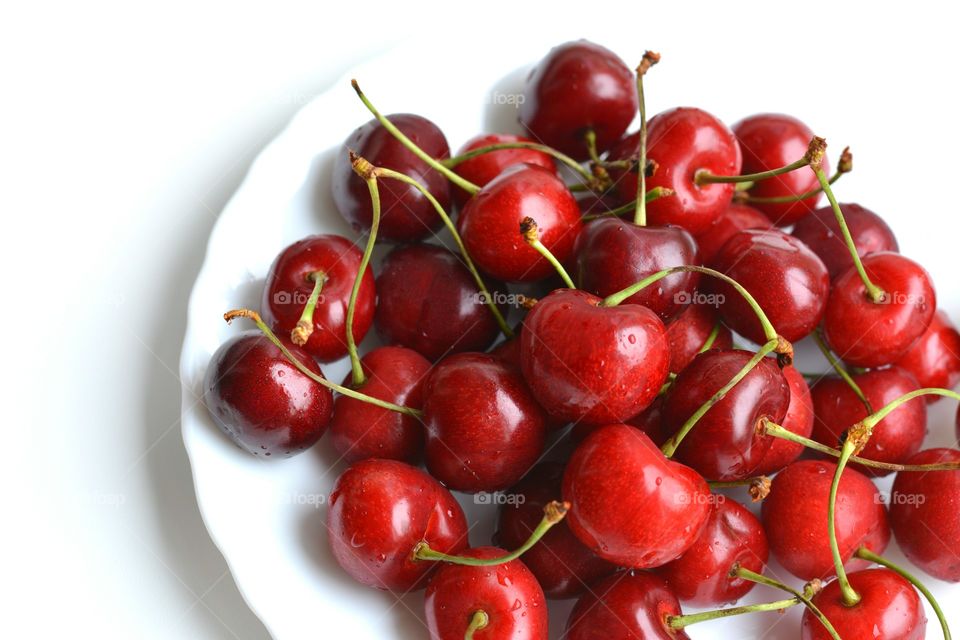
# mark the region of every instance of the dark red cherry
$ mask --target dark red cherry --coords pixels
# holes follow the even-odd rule
[[[883,462],[903,463],[920,449],[926,433],[926,404],[922,398],[916,398],[905,403],[893,411],[877,424],[868,442],[859,456]],[[811,389],[814,411],[816,416],[812,436],[819,443],[838,448],[845,431],[868,415],[866,407],[845,381],[836,376],[829,376],[819,380]],[[852,375],[875,412],[902,395],[919,389],[917,381],[910,373],[896,366]],[[851,463],[852,467],[869,476],[886,476],[890,472]]]
[[[774,225],[765,215],[753,207],[744,204],[733,202],[725,210],[707,229],[696,236],[700,259],[703,264],[711,264],[717,254],[728,239],[740,231],[750,229],[771,229]]]
[[[424,423],[426,430],[426,462],[430,473],[452,489],[471,492],[502,490],[517,482],[536,462],[543,450],[545,439],[545,414],[529,391],[519,371],[493,356],[479,353],[462,353],[448,357],[435,365],[424,387]]]
[[[257,330],[240,334],[223,343],[211,357],[204,379],[204,401],[214,423],[237,444],[254,455],[285,457],[296,454],[313,445],[323,434],[329,422],[333,407],[332,393],[306,376],[287,360],[280,350]],[[322,376],[321,368],[303,351],[293,344],[285,344],[295,356],[315,373]]]
[[[658,395],[648,407],[632,418],[628,419],[625,423],[638,429],[645,433],[657,447],[661,447],[669,438],[672,434],[665,431],[662,422],[662,407],[663,395]],[[605,425],[596,425],[583,422],[576,422],[570,432],[572,440],[576,443],[582,442],[588,435]]]
[[[797,341],[808,335],[820,323],[827,301],[830,284],[829,275],[821,260],[800,241],[782,231],[772,229],[768,230],[744,230],[733,235],[722,247],[710,266],[737,281],[755,298],[778,333],[791,342]],[[726,283],[717,279],[710,279],[707,286],[718,298],[720,316],[734,331],[757,343],[767,341],[755,313],[742,296]]]
[[[848,573],[849,583],[862,599],[857,605],[849,606],[844,603],[838,580],[832,581],[812,601],[829,621],[840,638],[854,640],[864,639],[921,640],[925,639],[926,619],[923,605],[916,590],[909,581],[889,569],[878,568]],[[805,608],[801,624],[801,640],[830,640],[832,636],[820,621]]]
[[[743,174],[756,173],[776,169],[794,162],[804,157],[814,134],[804,123],[788,115],[765,113],[747,117],[733,125],[732,129],[738,140],[743,158],[742,169]],[[804,167],[793,171],[756,182],[748,191],[750,195],[759,198],[795,197],[819,188],[819,180],[810,168]],[[808,214],[815,208],[820,197],[819,193],[806,199],[784,203],[757,202],[752,204],[778,226],[788,226]],[[825,154],[821,164],[822,171],[829,173],[829,163]]]
[[[403,592],[426,586],[425,578],[439,563],[413,560],[413,549],[419,542],[426,541],[433,550],[455,555],[467,547],[467,522],[462,510],[450,492],[423,471],[399,461],[368,459],[351,465],[338,479],[330,495],[327,522],[331,550],[338,563],[349,575],[362,584],[375,588]]]
[[[770,492],[762,504],[762,520],[772,554],[790,573],[804,580],[833,576],[834,570],[829,540],[827,516],[830,488],[837,464],[819,460],[801,460],[792,463],[774,477]],[[864,561],[850,558],[859,547],[864,546],[878,554],[882,553],[889,542],[890,534],[886,510],[878,489],[868,478],[853,469],[846,468],[841,478],[836,505],[836,529],[839,548],[846,567],[851,570],[866,566]]]
[[[655,570],[679,599],[699,607],[717,606],[737,601],[754,587],[755,583],[730,575],[735,568],[740,567],[759,573],[763,572],[768,556],[768,544],[761,523],[750,511],[735,501],[716,495],[707,524],[693,545],[678,558]]]
[[[264,321],[278,335],[288,337],[297,324],[316,284],[310,275],[321,271],[326,278],[313,313],[314,328],[304,347],[305,351],[322,362],[337,360],[347,354],[346,329],[346,316],[352,289],[362,260],[362,252],[347,239],[337,235],[315,235],[303,239],[289,246],[280,253],[269,270],[264,286],[261,304],[261,313]],[[363,278],[355,309],[353,335],[357,344],[364,338],[372,323],[376,299],[376,293],[373,272],[368,266]]]
[[[555,172],[556,168],[552,157],[544,152],[532,149],[519,148],[515,149],[503,149],[486,153],[456,164],[454,171],[463,178],[480,187],[484,186],[509,167],[516,164],[538,165]],[[469,140],[458,152],[458,156],[477,149],[503,143],[536,142],[526,137],[509,134],[481,134]],[[453,186],[453,195],[459,206],[463,206],[469,198],[469,194],[459,187]]]
[[[634,639],[653,640],[689,640],[688,634],[681,629],[671,629],[667,623],[668,617],[683,614],[676,596],[659,577],[643,571],[622,571],[603,580],[582,596],[570,614],[564,636],[565,640],[630,640]]]
[[[638,106],[634,73],[617,55],[603,47],[584,40],[578,40],[554,47],[534,68],[527,79],[519,109],[519,120],[533,138],[581,160],[587,159],[588,151],[585,141],[585,133],[591,129],[596,135],[597,152],[601,153],[611,147],[624,133],[637,114]]]
[[[376,284],[380,295],[375,318],[377,332],[385,343],[400,345],[415,350],[431,361],[453,352],[484,350],[498,336],[499,328],[474,279],[458,255],[438,246],[422,244],[395,248],[384,259]],[[503,284],[488,278],[484,281],[492,293],[506,291]]]
[[[892,363],[903,357],[931,324],[936,308],[936,295],[929,276],[920,265],[896,253],[880,252],[863,257],[863,266],[871,281],[886,293],[883,301],[876,303],[868,298],[865,287],[856,270],[851,268],[835,279],[827,303],[823,319],[824,337],[831,348],[845,363],[855,367],[872,368]]]
[[[613,307],[599,307],[601,299],[580,290],[559,289],[542,298],[525,318],[521,341],[521,362],[523,375],[540,404],[555,417],[568,421],[601,424],[621,421],[636,415],[653,401],[668,376],[669,349],[663,324],[652,311],[639,305],[625,304]]]
[[[960,503],[960,471],[907,472],[901,470],[894,480],[890,502],[890,522],[899,545],[905,556],[915,565],[936,578],[952,582],[960,582],[960,519],[957,514]],[[942,448],[925,450],[913,456],[907,461],[911,464],[926,464],[952,462],[960,462],[960,450]]]
[[[814,424],[814,408],[810,390],[802,374],[792,366],[782,368],[783,375],[787,382],[790,392],[790,400],[784,420],[780,425],[791,432],[804,437],[811,437]],[[798,458],[804,451],[804,445],[773,437],[770,448],[763,457],[760,464],[754,472],[755,475],[768,475],[779,471]]]
[[[835,278],[854,265],[831,205],[816,210],[797,221],[791,233],[802,241],[821,258],[828,270],[831,278]],[[871,211],[857,204],[851,203],[844,203],[839,205],[859,256],[863,257],[871,253],[885,251],[898,253],[899,247],[893,232],[883,219]]]
[[[370,404],[341,394],[335,401],[329,439],[341,457],[349,463],[369,458],[382,458],[413,462],[419,459],[423,449],[424,436],[422,424],[416,418]],[[422,408],[422,387],[431,363],[413,350],[400,347],[385,346],[372,350],[361,358],[361,365],[367,381],[356,389],[369,396],[392,403],[417,409]],[[352,377],[349,373],[344,380],[344,386],[351,386]]]
[[[720,322],[715,309],[705,302],[689,304],[673,321],[665,325],[671,353],[670,371],[677,374],[684,369],[702,349],[714,329]],[[730,330],[721,323],[718,333],[712,344],[712,349],[730,349],[732,345],[732,336]],[[700,297],[695,292],[694,297]]]
[[[609,217],[592,221],[584,227],[577,240],[574,251],[575,269],[573,276],[579,288],[602,297],[615,293],[663,269],[679,266],[698,264],[696,242],[688,232],[677,226],[655,227],[640,226],[615,218]],[[648,307],[666,321],[692,302],[700,273],[694,272],[672,274],[628,298],[627,302]]]
[[[758,429],[760,419],[767,418],[779,424],[787,412],[790,396],[788,384],[774,359],[766,357],[717,403],[706,412],[682,441],[674,456],[676,460],[689,466],[709,480],[725,481],[743,479],[751,476],[769,450],[772,438],[765,437]],[[663,429],[670,434],[678,432],[689,418],[743,368],[753,356],[753,352],[741,350],[711,350],[698,355],[673,381],[664,400],[662,420]]]
[[[603,558],[627,567],[646,568],[659,566],[679,556],[695,542],[709,516],[711,497],[707,483],[693,469],[667,459],[646,435],[639,430],[624,424],[616,424],[598,428],[575,449],[564,474],[562,498],[572,504],[566,520],[571,530],[581,541]]]
[[[563,263],[572,255],[574,244],[582,226],[580,211],[576,201],[562,180],[552,171],[539,166],[516,165],[504,171],[469,200],[459,216],[458,229],[468,253],[480,269],[498,279],[513,282],[529,282],[543,279],[555,273],[553,266],[525,241],[520,232],[520,224],[528,216],[537,222],[540,241]]]
[[[471,619],[479,610],[487,614],[487,625],[473,634],[473,640],[548,640],[548,615],[545,597],[535,577],[519,559],[495,566],[468,566],[456,564],[444,564],[431,579],[425,595],[425,619],[431,640],[459,640],[464,638]],[[506,555],[506,551],[493,547],[480,547],[466,550],[462,556],[487,559]]]
[[[372,120],[350,134],[334,161],[332,187],[334,202],[341,215],[358,233],[369,229],[372,222],[372,207],[370,194],[366,182],[353,171],[348,152],[352,150],[375,166],[388,168],[407,175],[422,184],[437,200],[445,210],[449,210],[451,199],[451,188],[446,177],[434,170],[404,146],[376,120]],[[443,222],[431,203],[414,187],[395,180],[383,179],[378,181],[381,204],[381,218],[378,237],[384,240],[400,242],[411,242],[430,237]],[[387,116],[395,126],[431,157],[441,159],[449,157],[449,146],[442,132],[434,123],[417,115],[407,114],[396,114]]]
[[[926,331],[896,363],[900,367],[909,371],[918,381],[920,387],[953,389],[960,381],[960,334],[947,315],[938,309]],[[927,395],[927,402],[931,404],[943,396]]]
[[[522,374],[521,361],[521,341],[520,336],[523,330],[523,326],[521,322],[515,329],[515,337],[501,342],[491,349],[488,353],[493,356],[499,359]],[[550,415],[545,409],[546,425],[548,432],[560,430],[568,424],[566,420],[560,419]]]

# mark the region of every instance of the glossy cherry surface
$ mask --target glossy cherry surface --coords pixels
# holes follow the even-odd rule
[[[922,335],[896,363],[900,367],[909,371],[917,380],[920,387],[953,389],[960,381],[960,333],[946,314],[939,309],[935,314],[930,325]],[[933,403],[943,396],[930,395],[925,397],[928,403]]]
[[[794,366],[787,366],[781,370],[790,390],[790,399],[786,415],[780,425],[791,432],[804,437],[810,437],[813,431],[814,419],[814,409],[809,386],[801,373]],[[782,439],[774,438],[769,449],[753,473],[757,475],[767,475],[777,472],[798,458],[805,450],[805,446]]]
[[[802,241],[821,258],[828,270],[831,278],[837,277],[853,266],[853,261],[832,207],[827,206],[816,210],[797,221],[791,233]],[[843,203],[839,205],[859,256],[863,257],[871,253],[883,251],[898,252],[899,248],[893,232],[881,217],[866,208],[854,203]]]
[[[510,166],[521,163],[540,166],[552,171],[556,169],[555,164],[551,156],[543,152],[532,149],[519,148],[515,149],[502,149],[482,154],[459,163],[453,168],[456,173],[468,181],[481,187],[487,184]],[[477,149],[503,143],[527,143],[536,142],[529,138],[510,134],[481,134],[471,139],[461,147],[457,154],[459,156]],[[461,188],[453,186],[454,199],[462,207],[470,196]]]
[[[724,211],[708,228],[696,236],[701,262],[709,265],[728,239],[740,231],[750,229],[771,229],[774,225],[764,214],[752,207],[744,204],[733,202]]]
[[[679,315],[666,325],[667,336],[670,347],[670,372],[677,373],[681,372],[704,347],[712,331],[719,325],[719,330],[711,346],[712,349],[730,349],[732,345],[732,335],[729,329],[721,323],[714,307],[705,303],[692,303],[687,305]]]

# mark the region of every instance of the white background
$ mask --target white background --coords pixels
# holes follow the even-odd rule
[[[432,7],[408,3],[176,3],[5,3],[0,18],[0,193],[5,347],[0,375],[4,409],[2,478],[0,635],[5,637],[194,638],[266,638],[266,632],[245,606],[200,520],[179,429],[179,383],[176,373],[187,295],[200,264],[209,227],[258,151],[302,105],[350,66],[406,37],[436,39],[438,55],[482,62],[485,47],[509,47],[511,38],[538,38],[549,45],[582,35],[603,43],[605,33],[636,34],[636,55],[647,47],[665,53],[655,81],[670,82],[670,57],[684,65],[687,102],[711,109],[711,95],[743,94],[742,111],[716,114],[729,121],[756,111],[786,111],[802,117],[837,146],[852,144],[857,168],[837,189],[896,219],[901,249],[929,267],[940,289],[955,287],[956,185],[956,17],[931,4],[834,6],[825,3],[749,4],[685,3],[684,8],[646,7],[635,1],[522,9],[519,3],[449,3]],[[409,72],[414,87],[440,91],[444,85],[427,60]],[[654,111],[671,105],[658,103],[652,79],[647,90]]]

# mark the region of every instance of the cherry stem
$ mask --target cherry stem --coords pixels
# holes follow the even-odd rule
[[[770,491],[772,485],[772,481],[767,475],[761,475],[740,480],[724,481],[709,481],[708,484],[711,489],[721,489],[736,488],[746,486],[751,497],[752,502],[759,502],[766,498]]]
[[[915,588],[922,593],[929,603],[937,616],[942,628],[943,634],[945,640],[951,640],[952,637],[946,617],[935,597],[923,583],[912,574],[896,564],[874,553],[865,547],[860,547],[856,553],[857,557],[882,566],[898,574],[913,584]]]
[[[536,221],[530,217],[525,217],[520,224],[519,230],[525,241],[551,264],[564,282],[567,287],[571,289],[576,289],[576,286],[571,278],[563,266],[552,253],[539,239],[539,230]]]
[[[711,349],[716,340],[717,339],[722,328],[722,323],[716,322],[710,333],[697,353],[703,353]]]
[[[252,320],[260,330],[299,371],[318,384],[341,394],[382,408],[418,418],[422,417],[422,411],[388,402],[379,399],[332,382],[313,372],[297,359],[263,321],[257,312],[247,309],[239,309],[230,311],[224,314],[224,319],[229,323],[233,320],[240,317]]]
[[[761,197],[750,195],[746,190],[737,192],[739,193],[734,197],[741,202],[765,204],[785,204],[805,200],[818,195],[824,191],[822,186],[817,188],[797,195],[783,196]],[[842,175],[852,170],[852,155],[848,146],[842,153],[835,172],[828,180],[828,184],[832,185],[836,183]]]
[[[464,640],[472,640],[475,632],[485,628],[489,622],[488,614],[483,610],[477,610],[473,615],[464,635]]]
[[[636,86],[640,119],[640,125],[637,192],[635,203],[634,223],[639,226],[646,226],[646,175],[648,130],[643,82],[643,78],[647,71],[660,60],[660,54],[650,51],[646,51],[639,66],[636,70]]]
[[[582,221],[588,221],[600,218],[609,217],[619,217],[635,211],[636,207],[636,202],[634,201],[615,208],[609,211],[597,214],[589,214],[582,217]],[[665,187],[655,187],[646,193],[644,200],[648,203],[663,197],[669,196],[675,194],[672,189]]]
[[[821,332],[818,328],[813,334],[814,339],[818,347],[833,369],[844,381],[860,400],[866,409],[868,415],[873,413],[873,409],[869,401],[862,390],[839,360],[833,353],[824,340]]]
[[[474,149],[459,155],[438,162],[451,169],[463,162],[482,155],[500,150],[519,149],[527,149],[540,152],[548,155],[571,168],[581,176],[589,183],[593,182],[594,177],[588,169],[569,156],[549,146],[540,143],[520,141],[516,142],[501,142]]]
[[[897,398],[863,420],[862,423],[872,429],[874,427],[890,413],[905,403],[915,398],[926,395],[937,395],[960,400],[960,394],[950,390],[941,388],[922,388],[907,393]]]
[[[756,604],[706,611],[698,613],[681,615],[671,615],[666,618],[668,626],[673,629],[682,629],[693,624],[750,613],[772,611],[781,611],[803,602],[797,597],[773,602]]]
[[[591,128],[584,133],[584,139],[587,149],[589,158],[591,162],[598,165],[602,162],[597,151],[596,138],[596,132]]]
[[[742,183],[749,182],[754,183],[761,180],[767,179],[808,166],[813,166],[814,160],[818,166],[823,156],[822,148],[826,146],[822,138],[814,137],[810,142],[808,148],[803,157],[787,165],[771,170],[756,173],[733,176],[719,175],[712,174],[705,170],[698,171],[695,176],[694,181],[696,185],[719,183]]]
[[[405,147],[435,170],[442,174],[449,180],[472,195],[479,191],[480,187],[461,177],[425,152],[402,132],[385,116],[376,109],[360,88],[355,78],[350,83],[360,99],[379,123]]]
[[[306,344],[314,329],[313,314],[327,277],[325,273],[321,271],[316,271],[306,274],[306,280],[314,283],[313,288],[296,326],[291,331],[291,341],[298,346],[302,346]]]
[[[450,555],[431,549],[426,541],[421,541],[413,548],[413,560],[443,561],[455,564],[470,566],[493,566],[506,563],[515,560],[535,545],[553,526],[562,521],[570,507],[568,502],[551,501],[544,508],[544,516],[526,541],[514,551],[500,557],[485,559]]]
[[[847,576],[836,533],[836,503],[839,486],[842,474],[851,456],[865,446],[870,434],[870,430],[860,426],[849,429],[844,435],[840,455],[832,481],[830,490],[828,506],[828,533],[832,557],[843,604],[848,607],[853,607],[861,601],[861,597],[852,587]]]
[[[811,581],[804,586],[804,590],[800,591],[774,579],[759,574],[737,565],[730,575],[739,578],[778,589],[791,594],[802,602],[820,621],[834,640],[842,640],[830,621],[811,600],[822,588],[822,583],[818,580]]]

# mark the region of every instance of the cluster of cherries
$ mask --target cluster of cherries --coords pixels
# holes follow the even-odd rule
[[[929,599],[948,638],[947,621],[924,585],[882,556],[893,534],[910,562],[937,579],[960,581],[960,449],[922,449],[928,404],[960,382],[960,334],[937,308],[933,284],[921,265],[899,254],[895,235],[878,215],[856,204],[837,204],[830,186],[853,166],[848,149],[829,177],[824,141],[794,117],[770,114],[750,116],[730,128],[700,108],[676,108],[646,119],[642,78],[659,57],[649,51],[634,72],[609,50],[581,40],[555,48],[530,72],[518,114],[528,137],[494,133],[473,138],[453,157],[439,127],[415,114],[381,115],[354,82],[354,89],[375,118],[349,135],[334,170],[334,198],[340,212],[367,240],[363,252],[340,235],[312,235],[282,250],[267,275],[259,314],[242,308],[225,316],[251,318],[260,329],[232,337],[213,355],[205,382],[205,400],[216,425],[253,455],[290,456],[311,447],[325,433],[348,466],[328,499],[327,523],[333,556],[361,584],[401,593],[425,587],[425,619],[434,640],[538,640],[547,638],[547,598],[579,598],[566,625],[568,640],[686,638],[687,626],[730,615],[803,606],[802,638],[923,639],[927,623],[919,592]],[[508,492],[493,546],[469,546],[467,520],[452,492]],[[835,371],[811,385],[792,365],[792,343],[811,336]],[[759,582],[785,590],[785,600],[682,614],[680,601],[702,609],[735,603]],[[350,355],[352,371],[340,385],[325,379],[319,365]],[[769,554],[806,585],[798,590],[763,573]],[[369,262],[377,239],[394,244],[375,277]],[[373,325],[385,345],[359,357],[357,346]],[[759,517],[731,497],[739,488],[761,504]],[[887,501],[870,478],[898,473]],[[445,226],[456,251],[425,242]],[[733,347],[733,332],[759,347]],[[522,320],[509,325],[510,302]],[[626,133],[639,112],[639,131]]]

